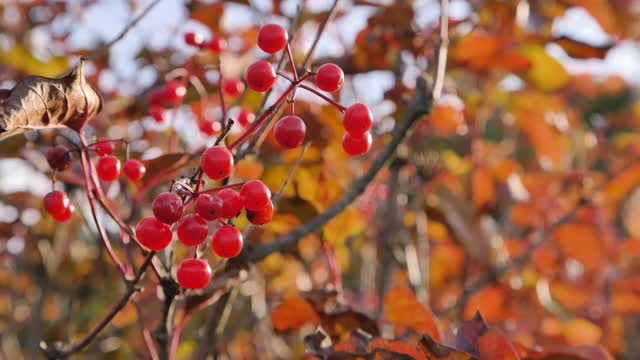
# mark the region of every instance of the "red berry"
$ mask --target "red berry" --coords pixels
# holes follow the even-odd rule
[[[161,250],[167,247],[171,241],[172,237],[172,232],[170,226],[153,217],[146,217],[138,222],[135,231],[136,236],[139,242],[145,247],[155,251]]]
[[[238,193],[233,190],[229,189],[224,189],[217,193],[217,197],[223,200],[222,217],[228,219],[235,218],[241,211],[243,207],[243,203],[242,199]]]
[[[59,171],[63,171],[69,168],[71,161],[71,157],[66,146],[58,145],[53,147],[48,150],[46,155],[47,161],[50,167],[54,170]]]
[[[156,88],[151,90],[149,96],[149,101],[150,105],[155,106],[161,106],[165,101],[164,87],[159,87],[161,88]]]
[[[271,193],[269,189],[262,181],[258,180],[249,180],[242,186],[239,194],[243,201],[243,205],[247,210],[256,211],[262,210],[267,204],[270,200],[271,196]]]
[[[306,131],[306,127],[303,121],[300,117],[294,115],[290,115],[279,119],[274,128],[276,140],[282,146],[286,148],[291,149],[298,147],[303,142]]]
[[[249,66],[246,73],[246,78],[248,86],[252,89],[256,91],[263,92],[271,88],[276,80],[276,73],[274,67],[270,63],[265,60],[258,60]]]
[[[214,220],[218,218],[222,217],[224,203],[223,199],[217,196],[213,196],[206,194],[201,194],[196,198],[195,203],[195,212],[207,220]]]
[[[188,214],[180,219],[177,226],[177,235],[179,240],[184,244],[188,246],[195,246],[204,242],[208,234],[208,225],[206,219],[197,214]]]
[[[155,217],[162,222],[167,224],[171,224],[179,220],[183,213],[183,203],[179,196],[171,192],[164,192],[157,195],[152,204],[152,209]]]
[[[45,195],[43,199],[43,204],[46,211],[51,215],[59,215],[63,213],[67,210],[71,203],[69,198],[65,192],[61,191],[52,191]]]
[[[267,223],[271,222],[273,215],[273,211],[274,207],[272,202],[273,201],[269,200],[264,208],[260,210],[256,211],[246,210],[247,218],[252,224],[257,225],[263,225]]]
[[[209,136],[211,136],[217,133],[221,130],[221,124],[217,121],[209,119],[203,119],[198,122],[198,125],[200,130],[202,134]]]
[[[241,252],[243,245],[243,238],[241,232],[235,227],[228,225],[224,225],[217,229],[212,238],[212,248],[217,255],[223,258],[231,258],[236,256]]]
[[[214,180],[219,180],[229,176],[234,165],[233,155],[231,153],[225,146],[213,146],[204,151],[200,163],[203,170],[208,177]]]
[[[244,90],[244,84],[238,79],[224,79],[221,84],[221,91],[226,95],[234,98],[239,96]]]
[[[342,143],[343,148],[349,155],[354,156],[365,154],[370,149],[372,142],[371,134],[368,131],[363,134],[357,135],[353,135],[350,133],[346,133],[343,138]]]
[[[219,35],[214,35],[211,39],[205,46],[214,53],[219,53],[225,50],[227,46],[227,43],[225,39]]]
[[[166,83],[164,87],[163,96],[163,100],[167,102],[174,103],[181,101],[186,94],[186,87],[180,82],[176,80],[173,80]]]
[[[210,265],[205,260],[190,258],[182,261],[179,265],[176,273],[177,281],[182,288],[189,289],[204,289],[209,283],[212,277]]]
[[[164,108],[160,106],[152,106],[150,109],[150,114],[153,119],[158,123],[162,123],[164,120]]]
[[[277,24],[266,24],[260,28],[257,41],[260,48],[264,51],[270,54],[273,54],[285,48],[287,44],[288,40],[288,34],[286,30],[281,26]]]
[[[203,45],[204,41],[204,39],[202,35],[198,33],[194,32],[186,32],[184,36],[185,43],[192,46],[195,46],[199,47]]]
[[[104,181],[112,181],[118,178],[120,171],[121,167],[120,160],[116,157],[112,155],[108,155],[101,158],[97,161],[96,169],[98,177]]]
[[[332,63],[324,64],[318,68],[315,78],[316,84],[320,89],[329,92],[334,92],[340,89],[344,81],[344,74],[342,70],[338,65]]]
[[[146,169],[144,165],[141,161],[135,159],[131,159],[126,161],[123,165],[122,171],[127,178],[133,181],[139,180],[145,175]]]
[[[237,121],[242,127],[246,127],[248,124],[252,123],[255,119],[255,114],[245,109],[241,109],[238,114],[237,117]]]
[[[94,147],[98,156],[112,155],[113,154],[115,150],[115,146],[111,140],[107,138],[99,138],[94,146]]]
[[[53,219],[57,221],[58,222],[65,222],[69,220],[73,215],[75,212],[75,205],[71,202],[65,211],[64,211],[60,214],[52,215]]]
[[[343,125],[348,133],[355,135],[360,135],[366,132],[370,129],[373,119],[372,114],[368,107],[362,103],[355,103],[347,108],[344,114],[343,119]]]

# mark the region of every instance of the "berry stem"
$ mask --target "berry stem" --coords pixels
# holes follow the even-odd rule
[[[276,74],[284,78],[293,84],[296,84],[297,82],[289,76],[283,72],[281,71],[277,71]]]
[[[241,187],[246,183],[244,182],[240,182],[242,183],[237,183],[225,185],[201,191],[196,194],[208,194],[217,192],[225,189]]]
[[[338,109],[339,111],[344,112],[346,109],[346,107],[338,103],[332,99],[323,94],[317,90],[308,86],[303,84],[302,84],[297,85],[301,88],[313,93],[321,98]]]
[[[294,60],[290,45],[291,44],[287,43],[286,48],[287,55],[288,57],[291,70],[295,82],[298,82],[298,76],[297,71]]]
[[[80,154],[81,158],[81,167],[85,182],[85,189],[87,193],[87,198],[91,209],[92,217],[96,226],[99,236],[108,254],[114,263],[118,271],[125,277],[129,274],[126,268],[118,258],[113,249],[103,226],[97,215],[97,212],[95,202],[95,195],[101,196],[101,191],[95,178],[93,175],[94,171],[90,156],[86,150],[86,139],[82,133],[79,133],[80,140],[83,146],[83,149]]]

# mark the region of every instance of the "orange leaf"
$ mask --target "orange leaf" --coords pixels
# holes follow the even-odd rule
[[[450,105],[440,104],[434,106],[431,113],[427,119],[430,126],[436,135],[445,136],[454,135],[465,128],[463,112]]]
[[[473,203],[475,208],[479,209],[494,202],[496,194],[494,181],[490,171],[484,167],[479,167],[472,173]]]
[[[604,245],[594,226],[577,223],[568,223],[557,228],[553,234],[553,239],[565,256],[573,258],[580,262],[584,266],[587,271],[598,271],[603,261]]]
[[[606,185],[602,191],[603,196],[609,205],[615,206],[620,201],[624,199],[626,195],[640,183],[640,164],[638,164],[630,167],[618,175]]]
[[[611,303],[613,310],[616,314],[625,315],[635,314],[640,313],[640,296],[629,292],[618,291],[612,294]]]
[[[475,358],[472,355],[466,352],[449,347],[438,343],[428,336],[424,336],[419,343],[419,348],[426,357],[427,360],[470,360]]]
[[[511,50],[505,50],[497,55],[494,61],[495,65],[514,72],[519,72],[526,71],[530,69],[532,65],[531,61],[525,56],[517,51]]]
[[[567,343],[571,345],[596,345],[602,337],[602,329],[591,321],[584,319],[579,318],[568,321],[564,326],[565,338]]]
[[[520,360],[514,348],[510,341],[505,338],[501,333],[491,328],[478,339],[478,351],[480,356],[480,360]]]
[[[274,308],[271,313],[271,319],[273,327],[278,331],[295,331],[307,324],[315,324],[319,323],[319,316],[310,304],[306,300],[299,298],[292,298],[286,300]]]
[[[483,314],[484,318],[491,323],[492,322],[496,322],[502,320],[504,316],[504,312],[507,295],[504,289],[498,286],[488,286],[483,288],[471,296],[464,309],[464,318],[470,318],[478,311]]]
[[[559,45],[566,51],[569,56],[580,59],[586,59],[593,58],[604,59],[608,51],[612,48],[613,44],[608,44],[600,46],[595,46],[591,45],[563,36],[556,39],[555,42]]]
[[[412,358],[417,360],[424,359],[426,360],[425,356],[420,352],[419,352],[415,346],[409,343],[403,341],[393,340],[387,340],[380,338],[374,338],[368,345],[368,349],[370,353],[377,349],[382,349],[387,350],[395,354],[399,354],[411,356]]]
[[[432,313],[426,306],[419,302],[416,296],[410,289],[404,288],[393,288],[386,294],[384,303],[386,319],[395,324],[409,327],[420,333],[425,333],[437,340],[440,340],[440,334]]]
[[[494,37],[481,31],[473,31],[464,37],[452,48],[451,55],[453,60],[461,62],[473,62],[478,65],[482,62],[487,62],[497,53],[500,48],[500,42]]]

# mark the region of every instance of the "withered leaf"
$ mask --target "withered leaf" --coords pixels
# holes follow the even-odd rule
[[[38,76],[29,76],[18,82],[10,91],[6,90],[0,91],[0,140],[25,131],[39,129],[65,126],[78,131],[87,121],[101,110],[102,99],[97,90],[87,83],[83,70],[84,59],[81,59],[77,66],[68,74],[60,78],[49,78]]]

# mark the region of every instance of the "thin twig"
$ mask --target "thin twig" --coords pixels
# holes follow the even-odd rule
[[[436,52],[436,63],[434,75],[435,82],[433,88],[433,97],[436,101],[440,98],[443,89],[446,66],[448,47],[449,42],[448,35],[448,0],[441,0],[440,29],[440,42]]]
[[[110,48],[126,36],[129,31],[131,31],[147,14],[162,0],[155,0],[150,3],[147,6],[141,13],[128,23],[118,35],[110,41],[99,48],[91,52],[87,57],[88,60],[92,60],[99,57],[103,56],[107,53]]]
[[[331,20],[335,14],[339,0],[335,0],[327,15],[321,24],[317,32],[313,42],[308,52],[307,53],[303,62],[303,68],[307,68],[312,60],[316,48],[322,35],[324,32],[327,25]]]

